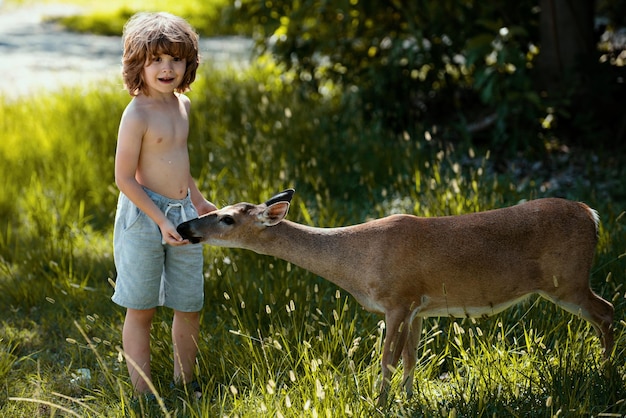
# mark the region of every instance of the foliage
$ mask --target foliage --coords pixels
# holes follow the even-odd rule
[[[391,416],[593,415],[626,413],[625,357],[626,335],[624,287],[626,236],[623,200],[614,200],[614,193],[598,196],[575,184],[566,189],[541,191],[538,183],[521,183],[495,174],[491,159],[469,150],[440,149],[435,141],[415,141],[409,136],[390,135],[374,120],[369,120],[336,88],[315,99],[303,98],[293,80],[295,75],[269,61],[246,70],[218,70],[204,66],[190,95],[193,103],[190,143],[193,173],[205,194],[220,206],[242,200],[258,202],[289,186],[297,189],[289,219],[324,226],[346,225],[398,211],[433,216],[484,210],[547,194],[564,194],[587,201],[599,210],[603,221],[597,261],[591,278],[593,288],[616,305],[616,346],[612,363],[602,363],[598,339],[585,322],[535,298],[490,319],[477,321],[436,318],[426,320],[416,374],[417,396],[407,401],[400,391],[400,371],[394,375]],[[4,416],[63,416],[101,417],[164,416],[161,405],[134,404],[120,347],[124,311],[110,302],[110,281],[115,275],[111,251],[111,232],[116,195],[113,183],[113,160],[117,124],[128,95],[112,85],[103,84],[84,89],[69,89],[53,95],[1,103],[0,121],[3,192],[0,196],[0,304],[5,308],[0,325],[0,414]],[[383,416],[374,406],[384,330],[379,317],[363,311],[352,297],[322,279],[282,261],[244,251],[206,248],[205,298],[197,371],[204,384],[204,399],[198,403],[171,387],[170,311],[160,309],[153,328],[153,366],[156,389],[170,416]]]
[[[514,3],[454,2],[388,2],[383,5],[367,1],[353,1],[327,2],[312,0],[295,3],[276,1],[265,7],[256,2],[243,2],[242,12],[263,23],[268,48],[286,67],[296,69],[303,86],[313,93],[320,93],[328,81],[342,85],[346,91],[354,90],[366,112],[383,120],[386,125],[400,132],[421,133],[437,125],[443,138],[457,142],[467,137],[472,125],[495,112],[498,124],[491,133],[490,145],[495,152],[505,148],[516,150],[527,146],[542,148],[528,131],[528,127],[536,126],[542,110],[537,95],[530,87],[531,81],[528,67],[533,60],[532,45],[537,43],[537,14],[533,12],[533,2]],[[516,138],[516,125],[526,125],[526,139]]]
[[[259,44],[285,65],[296,70],[301,87],[309,94],[321,94],[329,82],[343,86],[344,90],[353,92],[366,112],[397,132],[407,131],[419,139],[423,132],[437,130],[441,139],[455,143],[467,141],[476,146],[486,144],[495,154],[510,157],[519,152],[532,156],[543,155],[557,144],[593,147],[622,148],[625,131],[622,121],[614,115],[624,94],[624,67],[615,67],[607,60],[591,69],[587,63],[576,69],[586,77],[567,79],[567,92],[556,91],[548,97],[535,83],[534,62],[540,47],[538,2],[417,1],[409,2],[394,1],[381,3],[364,0],[346,0],[331,2],[316,0],[259,2],[245,0],[238,4],[242,18],[257,27]],[[614,22],[621,3],[617,1],[603,1],[602,9]],[[587,106],[590,101],[597,102],[598,106]],[[589,62],[597,57],[584,57]]]

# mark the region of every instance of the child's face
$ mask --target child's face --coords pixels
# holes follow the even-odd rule
[[[164,53],[156,56],[151,62],[148,59],[144,65],[143,72],[144,81],[151,92],[168,93],[173,93],[181,83],[186,70],[186,61],[184,58],[174,57]]]

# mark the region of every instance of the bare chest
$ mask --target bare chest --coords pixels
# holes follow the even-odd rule
[[[187,116],[183,114],[174,115],[160,112],[151,115],[149,124],[143,139],[143,145],[146,147],[155,147],[164,150],[172,148],[186,147],[187,139],[189,131],[189,126]]]

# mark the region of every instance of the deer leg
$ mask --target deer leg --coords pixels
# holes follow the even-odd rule
[[[604,349],[604,356],[608,359],[612,351],[614,342],[613,335],[612,325],[614,314],[614,309],[613,305],[594,293],[593,291],[589,290],[584,299],[579,303],[580,309],[574,314],[579,314],[586,320],[592,324],[598,333],[601,339],[602,345]],[[564,309],[569,309],[564,306]]]
[[[422,328],[422,317],[415,317],[410,327],[408,336],[402,352],[403,372],[403,381],[406,393],[408,398],[412,398],[413,392],[414,372],[416,364],[417,354],[417,348],[420,340]]]
[[[580,292],[571,292],[568,294],[561,294],[557,297],[545,296],[550,300],[565,310],[586,320],[596,329],[601,339],[605,357],[609,358],[613,348],[614,341],[612,325],[614,314],[614,308],[612,304],[595,294],[589,287],[586,291]]]
[[[587,316],[583,312],[583,317],[593,324],[593,325],[601,336],[602,343],[604,350],[604,356],[608,359],[612,353],[614,341],[612,325],[613,327],[614,309],[613,305],[591,291],[590,292],[587,309]]]
[[[379,406],[383,406],[387,403],[387,399],[392,375],[405,346],[409,330],[410,325],[408,321],[409,317],[405,311],[399,312],[391,312],[386,314],[386,335],[383,348],[382,363],[382,374],[381,391],[378,403]]]

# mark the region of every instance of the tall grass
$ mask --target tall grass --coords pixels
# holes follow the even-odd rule
[[[116,194],[112,175],[117,125],[128,96],[110,83],[83,89],[69,89],[57,94],[3,103],[0,118],[3,191],[0,197],[0,301],[5,313],[0,321],[0,411],[3,416],[224,416],[367,416],[385,414],[375,408],[384,327],[380,317],[363,311],[353,298],[324,280],[283,261],[240,250],[205,248],[205,296],[197,373],[203,382],[204,398],[198,402],[171,387],[170,311],[160,310],[153,326],[153,371],[160,405],[134,404],[120,347],[124,311],[109,301],[115,276],[110,244]],[[408,135],[396,139],[378,129],[374,121],[363,121],[358,108],[332,88],[317,102],[300,96],[289,84],[289,75],[269,63],[242,72],[204,68],[190,96],[194,104],[189,145],[193,172],[202,191],[219,206],[242,200],[258,202],[289,186],[297,189],[289,219],[322,226],[346,225],[396,212],[433,216],[483,210],[542,195],[539,190],[519,187],[495,171],[487,153],[439,147]],[[566,194],[583,198],[600,211],[603,223],[592,279],[593,288],[616,305],[616,345],[611,362],[603,362],[598,338],[585,322],[539,299],[531,299],[493,318],[478,321],[432,318],[425,321],[416,374],[416,396],[407,400],[400,390],[400,372],[394,374],[390,416],[617,416],[626,414],[624,291],[626,235],[623,202],[594,198],[588,190],[570,189]]]
[[[174,2],[162,0],[111,0],[104,2],[96,2],[89,0],[5,0],[8,9],[18,6],[27,6],[35,4],[54,4],[65,3],[79,7],[80,13],[76,15],[62,16],[46,16],[47,20],[55,21],[71,31],[111,36],[119,36],[122,32],[123,26],[133,14],[142,11],[166,11],[184,17],[203,36],[219,36],[241,34],[250,34],[248,22],[236,21],[231,10],[231,2],[224,0],[203,1],[199,0],[189,0],[182,2]]]

